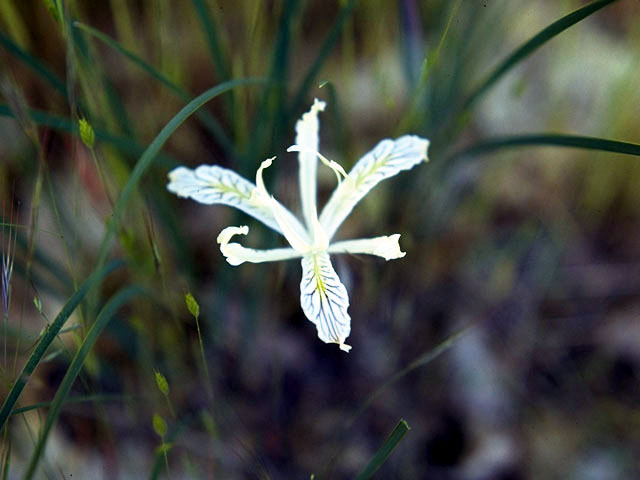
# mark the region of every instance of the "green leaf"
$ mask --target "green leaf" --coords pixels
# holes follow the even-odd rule
[[[185,299],[186,305],[189,311],[196,319],[199,318],[200,309],[199,305],[196,300],[190,292],[189,292],[185,294]]]
[[[217,71],[220,80],[223,81],[231,77],[224,57],[220,39],[217,33],[220,29],[214,25],[214,20],[203,0],[191,0],[201,24],[203,31],[205,35],[212,59]]]
[[[66,303],[60,312],[46,330],[27,361],[20,374],[14,383],[0,410],[0,431],[3,429],[25,385],[49,347],[60,331],[69,317],[89,291],[99,285],[106,276],[124,264],[122,261],[113,261],[103,268],[96,269],[71,297]]]
[[[462,110],[467,110],[494,84],[507,72],[547,42],[565,30],[576,24],[601,9],[619,0],[597,0],[563,17],[545,28],[518,48],[491,72],[487,77],[467,98],[463,105]]]
[[[116,203],[101,245],[96,268],[99,269],[106,261],[112,241],[119,226],[122,215],[138,185],[142,177],[158,155],[164,144],[169,138],[185,120],[207,102],[219,95],[233,88],[240,86],[264,83],[264,79],[243,78],[226,82],[209,89],[191,101],[176,114],[165,126],[154,139],[141,156],[131,174]]]
[[[64,403],[66,405],[76,403],[86,403],[90,402],[94,403],[112,401],[123,401],[133,399],[136,397],[132,395],[123,395],[115,394],[111,395],[107,394],[96,394],[94,395],[88,395],[77,397],[67,398]],[[11,412],[11,416],[18,415],[33,410],[50,407],[52,403],[51,401],[44,401],[18,408],[16,408]]]
[[[291,112],[294,116],[302,109],[310,88],[332,49],[339,38],[347,21],[351,16],[358,0],[350,0],[341,10],[315,59],[307,72],[296,93],[292,106]]]
[[[40,458],[44,450],[49,433],[55,422],[74,382],[80,372],[87,357],[104,329],[119,309],[134,297],[146,292],[138,286],[131,286],[122,290],[112,297],[103,307],[72,360],[70,365],[51,403],[51,407],[42,428],[35,448],[30,460],[25,479],[33,478],[39,463]]]
[[[495,138],[484,141],[466,148],[454,154],[451,158],[458,158],[489,154],[502,149],[519,147],[536,146],[553,146],[595,150],[610,152],[629,155],[640,156],[640,144],[619,141],[594,137],[579,136],[556,134],[533,134],[509,136]]]
[[[189,102],[193,97],[183,89],[134,53],[121,46],[117,41],[105,34],[81,22],[75,21],[73,27],[80,30],[97,39],[120,53],[126,58],[139,67],[157,81],[165,86],[176,96],[185,102]],[[224,130],[215,118],[209,113],[205,111],[199,111],[195,114],[212,133],[226,152],[233,152],[234,148],[233,144]]]
[[[375,473],[384,463],[398,444],[410,429],[410,428],[406,421],[401,419],[392,432],[365,468],[356,478],[356,480],[364,480],[372,478]]]

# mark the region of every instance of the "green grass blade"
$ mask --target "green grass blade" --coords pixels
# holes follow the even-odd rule
[[[347,21],[351,16],[358,0],[350,0],[342,9],[339,14],[313,63],[307,72],[294,98],[291,110],[292,115],[296,116],[303,107],[308,93],[312,85],[329,54],[335,45]]]
[[[366,480],[372,478],[377,471],[387,459],[402,439],[410,429],[409,426],[405,420],[401,419],[389,436],[365,468],[356,478],[356,480]]]
[[[230,78],[230,73],[225,60],[219,37],[217,33],[218,29],[214,25],[214,20],[203,0],[191,0],[199,20],[209,48],[212,59],[217,71],[220,80],[223,81]]]
[[[183,90],[164,75],[132,52],[120,45],[117,41],[100,31],[78,21],[74,21],[73,27],[82,31],[92,37],[96,38],[106,45],[120,53],[133,63],[143,70],[153,78],[167,87],[174,93],[181,97],[189,97]]]
[[[64,97],[67,98],[66,86],[59,76],[42,63],[36,58],[24,50],[1,31],[0,32],[0,45],[8,52],[22,62],[57,91]]]
[[[73,134],[78,136],[78,129],[77,122],[73,122],[69,118],[34,109],[29,109],[29,113],[34,123],[39,126],[45,126],[60,131]],[[113,134],[103,129],[94,126],[95,135],[97,140],[112,145],[121,152],[125,154],[137,156],[141,155],[145,150],[143,146],[133,141],[127,137]],[[0,116],[15,118],[8,105],[4,104],[0,104]],[[168,154],[162,153],[162,159],[172,165],[177,165],[177,161]]]
[[[72,397],[65,400],[64,404],[86,403],[109,402],[117,402],[135,399],[136,397],[132,395],[106,394],[95,394],[93,395],[89,395],[77,397]],[[44,401],[23,407],[17,408],[11,412],[11,416],[19,415],[26,412],[43,408],[47,408],[52,405],[52,401]]]
[[[262,102],[254,123],[254,138],[258,140],[251,143],[250,160],[254,161],[262,156],[261,148],[273,153],[281,144],[280,140],[287,123],[286,106],[286,90],[289,72],[292,37],[292,27],[300,5],[300,0],[285,0],[281,12],[278,28],[271,59],[270,76],[270,86],[265,90]]]
[[[119,197],[107,226],[107,229],[100,248],[96,269],[100,269],[106,260],[112,240],[120,222],[122,215],[138,185],[142,177],[159,153],[164,144],[180,125],[191,115],[207,102],[224,92],[240,86],[264,83],[264,79],[244,78],[223,83],[206,91],[191,101],[176,114],[165,126],[154,139],[139,159]]]
[[[640,144],[619,141],[593,137],[553,134],[529,134],[525,135],[520,135],[494,138],[468,147],[459,152],[455,153],[451,158],[459,158],[489,154],[502,149],[520,147],[551,146],[566,147],[610,152],[629,155],[640,156]]]
[[[0,430],[1,432],[8,419],[14,406],[18,399],[31,374],[32,374],[49,347],[64,325],[66,321],[89,291],[96,287],[109,274],[124,264],[122,261],[113,261],[101,269],[96,269],[71,297],[66,303],[60,312],[46,330],[22,370],[12,387],[0,410]]]
[[[601,9],[619,0],[597,0],[563,17],[545,28],[518,48],[491,72],[488,76],[467,98],[462,107],[463,111],[468,109],[494,84],[507,72],[512,68],[550,40],[567,29]]]
[[[451,335],[434,347],[422,354],[405,367],[397,372],[388,380],[373,392],[364,402],[350,421],[346,425],[345,429],[350,427],[359,417],[373,402],[377,398],[390,387],[399,380],[414,370],[429,363],[437,358],[456,344],[458,340],[464,336],[474,325],[469,325]]]
[[[78,29],[95,38],[117,51],[160,83],[167,87],[172,93],[185,102],[189,102],[193,97],[178,85],[171,81],[170,79],[132,52],[126,49],[115,40],[107,35],[83,23],[77,21],[73,23],[74,28]],[[234,148],[233,144],[218,121],[208,112],[201,110],[195,114],[212,133],[226,152],[233,152]]]
[[[35,473],[52,427],[56,420],[76,378],[80,372],[87,357],[102,332],[117,311],[134,297],[141,295],[146,291],[137,286],[129,286],[119,292],[106,303],[90,329],[75,355],[51,403],[50,409],[41,431],[34,451],[31,457],[24,479],[32,479]]]

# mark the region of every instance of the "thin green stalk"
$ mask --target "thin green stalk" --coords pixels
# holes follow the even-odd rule
[[[119,309],[133,298],[146,292],[139,286],[129,286],[119,292],[107,302],[91,327],[71,363],[52,401],[50,409],[41,431],[34,451],[31,457],[27,471],[24,478],[30,480],[35,474],[49,434],[60,413],[62,407],[75,380],[79,374],[87,357],[104,329]]]
[[[355,480],[366,480],[372,478],[382,465],[387,459],[402,439],[408,432],[411,429],[405,420],[401,419],[389,436],[364,469],[356,478]]]
[[[72,397],[65,400],[64,404],[86,403],[120,401],[132,400],[136,397],[132,395],[120,395],[116,394],[112,395],[104,394],[95,394],[93,395],[88,395],[80,397]],[[39,402],[27,406],[14,409],[11,413],[11,416],[19,415],[30,411],[44,408],[48,408],[52,405],[52,401],[45,401]]]
[[[0,409],[0,431],[3,429],[24,387],[50,345],[55,339],[69,317],[81,302],[88,292],[100,284],[105,277],[118,268],[124,265],[124,262],[117,260],[109,263],[104,268],[96,269],[69,299],[51,324],[46,329],[42,337],[27,361],[20,374],[14,383]]]
[[[407,375],[416,369],[426,365],[454,346],[458,340],[468,333],[475,326],[471,324],[451,335],[441,342],[435,347],[425,352],[415,359],[404,368],[397,372],[388,380],[371,394],[367,398],[356,413],[351,420],[346,423],[345,430],[351,427],[364,411],[385,391],[399,380]]]

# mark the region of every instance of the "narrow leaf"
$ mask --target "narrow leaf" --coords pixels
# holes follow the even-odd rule
[[[409,426],[405,420],[401,419],[392,432],[365,468],[356,478],[356,480],[364,480],[372,478],[375,473],[384,463],[402,439],[410,429]]]
[[[314,81],[327,58],[340,36],[347,21],[351,16],[358,0],[350,0],[341,10],[321,48],[304,78],[295,95],[291,111],[296,115],[302,108],[306,100],[306,97]]]
[[[640,156],[640,144],[593,137],[578,136],[557,134],[543,134],[532,134],[500,137],[487,140],[466,148],[454,154],[452,158],[458,158],[489,154],[502,149],[519,147],[552,146],[576,148],[603,151],[636,156]]]
[[[101,269],[96,269],[71,297],[67,302],[49,327],[47,328],[12,387],[0,410],[0,431],[2,430],[11,412],[30,376],[34,371],[50,345],[56,337],[66,321],[89,291],[96,287],[109,274],[124,264],[122,261],[113,261],[105,267]]]
[[[148,74],[154,79],[168,88],[172,93],[185,102],[189,102],[193,97],[178,85],[173,82],[167,77],[134,53],[121,46],[117,41],[105,34],[83,23],[77,21],[73,23],[74,27],[97,39],[121,54]],[[196,114],[206,127],[211,131],[225,151],[229,152],[233,152],[233,144],[218,121],[208,112],[200,110]]]
[[[174,116],[159,133],[147,148],[138,161],[118,199],[101,245],[97,265],[98,269],[106,260],[110,246],[121,219],[123,213],[128,203],[143,175],[153,162],[168,139],[183,122],[203,105],[218,95],[238,86],[263,83],[262,79],[243,78],[223,83],[206,91],[191,101]]]
[[[580,8],[556,21],[545,28],[518,48],[491,72],[487,77],[467,98],[462,107],[463,111],[468,109],[494,84],[507,72],[547,42],[559,34],[601,9],[618,0],[597,0]]]
[[[51,403],[51,407],[43,426],[34,451],[31,457],[25,478],[27,480],[33,478],[37,468],[49,434],[56,420],[74,382],[80,372],[87,357],[102,332],[117,311],[132,298],[145,292],[141,287],[131,286],[120,291],[106,303],[90,329],[75,355]]]

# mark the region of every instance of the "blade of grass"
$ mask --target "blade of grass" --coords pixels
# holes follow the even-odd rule
[[[552,23],[530,39],[518,48],[493,70],[486,78],[467,98],[464,102],[461,109],[463,112],[471,108],[476,101],[494,84],[508,71],[554,37],[601,9],[619,0],[598,0],[584,6]]]
[[[36,446],[29,462],[28,468],[24,478],[28,480],[32,478],[36,471],[50,432],[57,418],[74,382],[81,370],[88,355],[104,329],[118,310],[133,298],[144,294],[145,290],[135,285],[124,288],[110,299],[101,310],[75,355],[51,403],[50,409],[39,436]]]
[[[552,146],[576,148],[603,151],[636,156],[640,156],[640,144],[619,141],[593,137],[578,136],[557,134],[546,134],[532,134],[500,137],[484,141],[466,148],[452,155],[451,160],[459,158],[488,154],[502,149],[519,147]]]
[[[224,81],[230,78],[230,72],[225,59],[218,34],[219,28],[214,24],[214,20],[205,4],[203,0],[191,0],[195,9],[208,45],[210,53],[220,81]]]
[[[115,394],[111,395],[105,394],[95,394],[93,395],[89,395],[78,397],[67,398],[64,403],[65,405],[69,404],[95,402],[113,402],[130,400],[136,398],[134,395],[121,395]],[[30,411],[38,409],[47,408],[52,405],[52,401],[44,401],[23,407],[17,408],[11,412],[11,416],[18,415]]]
[[[118,268],[124,265],[123,261],[115,260],[106,265],[104,268],[96,269],[70,298],[51,324],[46,328],[42,337],[27,361],[20,374],[13,384],[7,397],[0,408],[0,432],[3,429],[11,412],[30,376],[34,371],[50,345],[54,340],[70,316],[78,306],[88,292],[100,284],[105,277]]]
[[[365,468],[356,478],[356,480],[366,480],[372,478],[373,476],[387,459],[402,439],[410,429],[409,426],[405,420],[401,419],[389,436]]]
[[[456,0],[451,10],[445,27],[435,50],[426,55],[422,65],[418,84],[412,96],[411,102],[406,114],[402,118],[396,130],[396,135],[406,132],[409,126],[414,122],[417,117],[419,104],[423,98],[427,87],[430,74],[437,65],[439,61],[441,51],[447,37],[454,18],[455,18],[462,0]]]
[[[346,423],[345,430],[351,427],[355,421],[373,402],[377,398],[387,389],[399,380],[414,370],[427,364],[434,360],[455,345],[457,341],[465,335],[474,325],[472,324],[465,327],[451,335],[435,347],[425,352],[415,359],[409,365],[397,372],[388,380],[371,394],[365,401],[350,421]]]
[[[394,374],[371,394],[367,398],[353,416],[343,424],[339,437],[329,455],[329,461],[325,462],[327,475],[323,475],[329,478],[333,476],[331,470],[336,463],[341,453],[340,442],[340,438],[345,436],[346,432],[354,425],[356,421],[378,397],[399,380],[407,375],[416,369],[428,364],[455,345],[459,339],[463,337],[474,325],[472,324],[459,330],[451,335],[434,347],[421,354],[405,367]]]
[[[23,63],[31,70],[57,91],[65,98],[67,98],[66,86],[59,76],[48,67],[42,63],[36,58],[23,49],[1,31],[0,32],[0,44],[5,50]]]
[[[271,58],[270,76],[270,85],[265,91],[253,127],[253,138],[257,140],[250,143],[249,161],[254,162],[258,158],[262,158],[262,149],[272,152],[281,147],[279,139],[283,132],[286,122],[286,84],[289,72],[292,26],[295,17],[299,9],[300,0],[285,0],[278,25],[278,29]]]
[[[351,16],[358,0],[350,0],[342,9],[339,14],[313,63],[312,63],[296,93],[292,104],[291,113],[294,117],[302,109],[311,86],[316,78],[326,59],[338,40],[347,21]]]
[[[3,456],[2,479],[7,480],[9,477],[10,464],[11,456],[11,448],[12,444],[11,441],[5,438],[5,440],[3,443],[5,446],[5,450]]]
[[[115,50],[139,67],[153,78],[168,88],[172,93],[185,102],[189,102],[193,97],[187,92],[159,71],[132,52],[126,49],[115,40],[107,35],[81,22],[75,21],[73,27],[82,31],[92,37],[97,39],[106,45]],[[221,147],[228,153],[233,153],[234,149],[233,143],[215,118],[209,113],[203,110],[199,110],[196,115],[211,132],[219,142]]]
[[[157,156],[164,144],[180,125],[191,115],[207,102],[219,95],[233,88],[246,85],[253,85],[266,82],[264,79],[244,78],[226,82],[209,89],[191,101],[172,118],[158,134],[140,157],[118,199],[108,224],[99,252],[96,269],[100,269],[106,260],[110,246],[119,224],[123,213],[138,185],[143,175]]]
[[[36,125],[49,127],[55,130],[73,134],[77,136],[79,135],[77,124],[66,117],[55,115],[44,111],[33,109],[29,109],[29,114]],[[94,127],[96,139],[112,145],[121,152],[126,154],[139,156],[145,151],[144,147],[127,137],[113,134],[101,128]],[[0,104],[0,116],[15,118],[8,105]],[[178,165],[177,161],[167,153],[162,153],[158,155],[169,165],[174,166]]]

